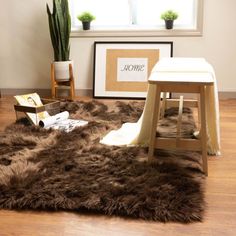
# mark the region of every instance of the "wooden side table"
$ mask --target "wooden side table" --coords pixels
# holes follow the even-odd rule
[[[69,72],[70,76],[69,80],[62,81],[56,80],[55,75],[55,70],[54,65],[55,64],[51,63],[51,95],[52,99],[58,98],[57,97],[57,89],[60,87],[69,87],[70,91],[70,94],[69,99],[73,101],[75,97],[75,91],[74,80],[72,64],[69,64]]]

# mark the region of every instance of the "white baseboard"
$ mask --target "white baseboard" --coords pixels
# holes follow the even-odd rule
[[[228,92],[219,91],[219,99],[225,100],[226,99],[235,99],[236,97],[236,91],[232,92],[234,91],[226,91]]]

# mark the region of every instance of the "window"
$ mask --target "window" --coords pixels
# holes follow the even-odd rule
[[[94,15],[96,16],[96,20],[93,22],[93,26],[97,26],[104,27],[110,26],[114,27],[119,26],[125,26],[129,25],[130,18],[129,5],[129,1],[127,0],[70,0],[71,13],[72,19],[72,23],[74,27],[78,27],[81,23],[78,21],[76,16],[84,11],[89,11]]]
[[[198,17],[203,15],[200,13],[203,0],[69,0],[72,19],[72,24],[73,30],[81,29],[81,22],[77,21],[77,16],[84,11],[89,11],[96,16],[96,20],[92,22],[93,31],[114,31],[125,30],[130,32],[135,31],[159,31],[164,30],[164,21],[160,17],[161,13],[170,9],[178,12],[179,16],[177,20],[175,20],[174,27],[175,30],[195,31],[198,30],[201,21]]]

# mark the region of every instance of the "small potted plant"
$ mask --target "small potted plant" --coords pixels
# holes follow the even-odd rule
[[[165,23],[166,29],[172,29],[173,27],[174,19],[175,21],[178,17],[178,13],[171,10],[168,10],[164,12],[161,15],[161,19],[165,20]]]
[[[89,30],[90,28],[90,22],[94,20],[95,20],[95,16],[94,16],[89,12],[85,12],[81,13],[81,14],[77,16],[77,19],[81,21],[83,26],[83,30]]]

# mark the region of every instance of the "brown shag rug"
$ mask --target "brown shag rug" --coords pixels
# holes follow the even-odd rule
[[[120,127],[123,122],[136,122],[142,113],[144,102],[110,102],[104,103],[93,101],[91,102],[68,102],[62,103],[62,110],[68,110],[74,118],[84,119],[90,121],[88,125],[77,128],[69,133],[44,129],[20,123],[10,125],[0,136],[0,208],[5,209],[66,210],[84,211],[132,217],[165,222],[171,221],[186,222],[202,221],[205,206],[204,199],[204,177],[201,167],[201,155],[196,152],[173,152],[161,150],[156,151],[156,161],[152,163],[147,163],[147,148],[139,147],[112,147],[99,144],[99,139],[111,130]],[[161,136],[175,136],[177,109],[172,108],[166,111],[165,118],[161,122],[157,133]],[[184,109],[182,136],[191,137],[195,126],[191,110]]]

